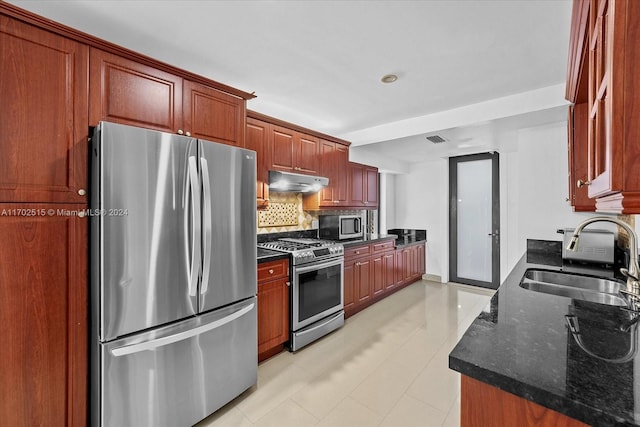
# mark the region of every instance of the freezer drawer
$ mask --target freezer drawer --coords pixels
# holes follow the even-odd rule
[[[93,418],[94,424],[105,426],[190,426],[212,413],[257,382],[257,322],[256,297],[249,300],[166,327],[101,345],[100,396],[102,402],[99,419]]]

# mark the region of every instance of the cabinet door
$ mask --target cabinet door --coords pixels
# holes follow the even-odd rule
[[[568,133],[569,159],[569,194],[570,202],[573,207],[574,211],[595,211],[595,200],[590,198],[588,194],[588,152],[588,105],[586,102],[569,107]]]
[[[336,171],[333,186],[333,197],[338,206],[344,206],[348,204],[349,175],[348,170],[348,155],[349,157],[348,147],[341,144],[335,144],[334,167]]]
[[[336,203],[336,198],[335,197],[337,180],[336,159],[336,144],[332,142],[321,140],[320,143],[319,151],[321,166],[321,175],[329,179],[329,185],[323,188],[320,192],[319,206],[333,207]]]
[[[384,291],[385,287],[385,267],[382,254],[372,258],[372,282],[371,291],[373,296],[379,295]]]
[[[344,283],[344,292],[343,303],[345,312],[345,316],[349,316],[351,311],[355,308],[356,297],[355,286],[356,285],[355,268],[356,261],[349,261],[345,260],[343,272],[344,276],[343,285]]]
[[[382,255],[383,269],[383,285],[385,290],[395,287],[395,252],[388,252]]]
[[[296,156],[296,161],[294,167],[295,172],[313,175],[319,175],[319,163],[318,159],[319,147],[319,140],[312,136],[299,133],[296,132],[295,138]]]
[[[272,155],[270,163],[270,169],[290,172],[294,172],[294,164],[295,160],[294,153],[294,144],[295,132],[289,129],[274,125],[271,125],[271,145]]]
[[[288,340],[289,326],[289,294],[288,277],[279,279],[258,284],[258,354],[282,344]]]
[[[413,265],[413,261],[414,257],[413,256],[412,249],[409,247],[402,250],[403,262],[403,277],[404,281],[408,281],[411,277],[414,269]]]
[[[240,147],[245,147],[245,100],[200,84],[185,80],[183,84],[183,100],[182,104],[184,121],[184,133],[188,132],[193,137]]]
[[[86,203],[88,143],[87,73],[88,61],[88,47],[4,16],[0,17],[0,202],[67,202]]]
[[[64,214],[84,209],[87,205],[47,204],[1,204],[0,209],[0,285],[0,321],[3,339],[0,348],[0,415],[3,425],[18,426],[50,425],[55,426],[86,426],[87,366],[87,340],[87,219]]]
[[[373,209],[378,207],[378,169],[371,167],[365,167],[365,182],[364,186],[366,191],[366,196],[364,202],[365,207]]]
[[[589,48],[589,137],[589,177],[590,183],[588,192],[590,197],[602,196],[622,190],[622,167],[614,167],[623,163],[623,140],[624,122],[623,99],[624,95],[622,82],[624,78],[622,66],[626,57],[624,42],[624,4],[603,0],[598,6],[594,1],[590,10],[589,27],[590,35]]]
[[[130,60],[92,48],[90,54],[90,75],[89,124],[94,127],[101,120],[158,130],[172,133],[182,130],[182,78]]]
[[[364,302],[371,298],[372,293],[371,272],[371,258],[365,258],[356,262],[356,274],[355,272],[356,279],[357,301],[357,305]]]
[[[418,267],[417,270],[418,275],[421,276],[426,273],[426,248],[424,244],[422,244],[417,246]]]
[[[268,175],[268,171],[270,159],[269,138],[271,130],[270,124],[251,118],[247,118],[246,131],[246,148],[257,152],[257,184],[256,188],[257,198],[257,209],[264,209],[267,207],[269,198]]]
[[[405,262],[402,249],[397,249],[394,254],[395,254],[395,266],[394,270],[395,272],[395,285],[400,285],[404,283],[405,279]]]
[[[365,199],[366,195],[365,182],[366,176],[364,166],[356,163],[350,163],[349,166],[350,175],[349,179],[350,185],[349,206],[365,206]]]

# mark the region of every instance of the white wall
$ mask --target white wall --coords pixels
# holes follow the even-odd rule
[[[395,194],[395,214],[393,223],[388,220],[389,228],[411,228],[427,230],[427,239],[426,250],[427,254],[426,273],[441,276],[445,282],[448,278],[448,207],[448,159],[439,159],[438,160],[411,165],[408,174],[396,175],[394,189],[387,192]]]
[[[566,121],[553,124],[492,135],[500,153],[501,208],[501,280],[503,280],[526,250],[526,238],[550,240],[562,240],[562,236],[556,233],[557,228],[574,227],[585,218],[594,214],[574,213],[566,200],[568,196],[568,169]],[[441,276],[444,282],[448,280],[448,159],[435,160],[412,165],[407,174],[397,175],[387,191],[388,197],[395,197],[395,213],[387,216],[388,228],[418,228],[427,230],[427,257],[426,274]]]

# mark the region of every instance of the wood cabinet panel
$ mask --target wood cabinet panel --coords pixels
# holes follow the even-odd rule
[[[288,270],[288,262],[285,258],[281,260],[279,260],[266,263],[262,263],[258,265],[257,274],[257,278],[258,282],[262,282],[284,277],[288,278],[289,271]]]
[[[360,246],[355,246],[349,247],[344,249],[344,255],[345,259],[360,257],[370,254],[372,249],[370,245],[364,245]]]
[[[93,48],[90,52],[90,76],[89,125],[94,126],[102,120],[174,133],[180,129],[183,123],[182,112],[182,78],[136,62]]]
[[[284,171],[287,172],[294,172],[294,137],[295,132],[288,129],[277,126],[272,126],[271,148],[272,150],[271,165],[271,169]]]
[[[570,203],[574,211],[595,211],[595,199],[589,198],[588,191],[588,185],[584,184],[588,182],[588,136],[587,132],[588,124],[588,104],[585,102],[569,107],[568,135],[569,153],[569,193]]]
[[[296,165],[294,169],[296,172],[313,175],[318,175],[320,170],[318,158],[319,154],[319,139],[312,136],[297,133],[295,142],[296,144]]]
[[[227,94],[195,82],[184,80],[183,85],[183,100],[182,104],[184,121],[183,129],[193,137],[240,147],[245,147],[245,101],[240,98]]]
[[[395,254],[393,251],[383,254],[382,258],[383,268],[383,286],[385,290],[389,290],[395,286]]]
[[[378,205],[378,169],[373,167],[361,164],[349,162],[349,187],[350,191],[348,205],[354,207],[359,207],[367,209],[375,209]]]
[[[350,187],[349,206],[364,206],[365,202],[365,193],[366,189],[365,178],[366,178],[364,166],[359,164],[351,163],[349,169],[350,175],[349,179]]]
[[[587,123],[583,124],[576,120],[570,122],[570,144],[579,149],[575,134],[572,141],[571,126],[588,136],[588,196],[595,199],[596,211],[629,214],[640,213],[640,148],[636,142],[640,134],[640,129],[635,112],[640,109],[639,82],[640,76],[640,56],[634,53],[640,42],[640,5],[637,1],[621,0],[575,0],[573,6],[569,65],[567,83],[567,97],[577,105],[587,102]],[[591,206],[578,201],[578,195],[570,188],[571,199],[577,210],[591,210]],[[586,102],[582,94],[585,73],[588,77]],[[582,161],[583,156],[571,154],[573,167],[582,167],[573,163]]]
[[[287,259],[282,259],[258,264],[257,268],[258,290],[257,298],[258,302],[258,360],[261,361],[281,351],[285,342],[289,340],[289,263]]]
[[[461,406],[460,423],[461,427],[510,426],[564,427],[587,427],[588,425],[565,415],[530,401],[464,375],[461,375]]]
[[[416,245],[418,265],[417,266],[417,273],[420,279],[422,275],[426,273],[426,249],[425,244]]]
[[[88,47],[4,16],[0,16],[0,141],[0,202],[86,202],[86,195],[79,195],[77,191],[87,189],[88,128],[87,123],[87,87]]]
[[[45,204],[1,204],[0,209],[0,270],[0,320],[3,332],[3,344],[0,348],[0,417],[5,425],[18,426],[51,425],[86,426],[87,366],[87,219],[74,216],[57,215],[58,210],[76,211],[85,209],[87,205]],[[34,216],[25,216],[29,212],[36,212]]]
[[[270,124],[251,118],[247,118],[246,131],[246,148],[257,152],[256,166],[257,170],[257,184],[256,188],[257,204],[257,209],[264,209],[268,206],[269,196],[269,186],[268,172],[271,154],[269,138],[271,130]]]
[[[334,208],[348,205],[348,187],[349,183],[348,164],[348,147],[338,143],[324,140],[320,140],[319,145],[320,175],[329,178],[329,185],[325,187],[318,193],[305,195],[304,200],[304,208],[312,210],[323,208],[336,209]]]
[[[372,258],[372,281],[371,292],[374,297],[379,295],[383,293],[385,289],[385,266],[382,255],[377,255]]]
[[[360,304],[372,297],[372,285],[371,262],[371,258],[365,258],[356,262],[355,271],[356,282],[357,298],[357,303]]]
[[[289,294],[288,277],[286,277],[258,284],[258,353],[264,353],[275,347],[282,346],[282,344],[288,340],[289,326]]]
[[[355,309],[356,300],[355,283],[355,267],[356,261],[354,260],[351,261],[345,260],[343,272],[344,276],[343,285],[344,283],[344,291],[343,302],[345,313],[345,317],[349,317]]]

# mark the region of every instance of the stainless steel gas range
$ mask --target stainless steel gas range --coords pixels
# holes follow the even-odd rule
[[[285,238],[279,240],[262,243],[257,246],[264,248],[289,253],[291,257],[291,314],[289,347],[291,351],[295,351],[323,336],[341,327],[344,323],[343,294],[344,280],[343,276],[344,260],[344,249],[341,243],[323,240],[302,238]]]

